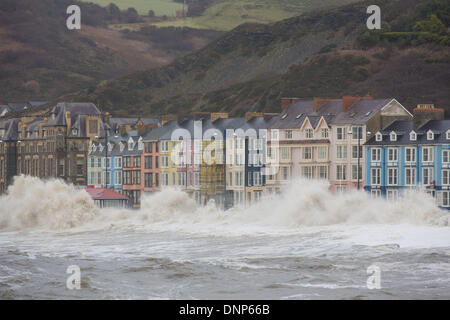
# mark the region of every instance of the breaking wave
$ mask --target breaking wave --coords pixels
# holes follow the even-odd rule
[[[179,189],[169,188],[143,199],[141,210],[98,209],[88,194],[84,191],[58,180],[43,181],[33,177],[20,176],[16,178],[13,185],[8,189],[8,193],[0,198],[0,230],[44,229],[57,230],[86,226],[95,228],[151,227],[158,226],[158,230],[182,230],[186,231],[207,230],[211,233],[225,229],[230,230],[244,229],[251,233],[252,227],[277,228],[299,228],[303,226],[326,226],[340,224],[358,225],[365,224],[406,224],[445,226],[450,226],[450,214],[436,206],[433,198],[422,192],[409,191],[397,201],[387,201],[383,199],[373,199],[365,191],[354,191],[339,195],[330,193],[328,183],[323,181],[301,180],[294,181],[279,195],[268,197],[248,208],[234,208],[225,212],[217,209],[213,203],[200,207],[185,193]]]

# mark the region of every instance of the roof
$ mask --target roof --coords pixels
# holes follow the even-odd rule
[[[373,146],[380,145],[415,145],[438,144],[450,144],[450,140],[446,139],[446,133],[450,128],[450,120],[430,120],[418,129],[414,130],[414,122],[411,120],[397,120],[380,132],[382,135],[382,141],[376,141],[376,134],[364,144]],[[433,140],[428,140],[426,134],[430,129],[435,135]],[[396,141],[391,141],[389,136],[392,131],[396,133],[397,137]],[[410,134],[413,130],[417,135],[417,140],[410,140]]]
[[[393,97],[388,99],[367,99],[361,100],[353,104],[347,111],[343,112],[337,113],[335,118],[330,122],[333,124],[363,124],[367,122],[373,115],[382,109],[393,100]]]
[[[110,189],[100,188],[94,188],[88,187],[83,189],[95,200],[130,200],[126,196],[116,192]]]

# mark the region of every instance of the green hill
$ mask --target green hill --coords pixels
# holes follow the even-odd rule
[[[439,35],[437,39],[404,39],[419,21],[425,21],[430,14],[436,13],[448,28],[448,2],[441,0],[406,0],[392,1],[384,0],[379,2],[383,13],[383,30],[367,33],[366,25],[368,1],[330,10],[307,14],[267,25],[257,24],[243,24],[196,53],[184,57],[162,68],[140,72],[98,85],[95,90],[79,92],[62,98],[99,102],[103,108],[115,114],[136,114],[187,113],[197,110],[229,111],[235,114],[241,114],[247,110],[262,111],[276,111],[279,107],[279,97],[284,96],[297,96],[305,98],[316,96],[335,96],[370,93],[378,97],[395,97],[411,107],[418,103],[435,103],[441,107],[448,108],[449,95],[448,82],[450,75],[448,46],[444,42],[446,35]],[[384,35],[396,31],[399,37],[392,39]]]
[[[69,0],[20,0],[1,0],[0,8],[0,104],[15,101],[40,100],[50,100],[64,94],[95,86],[102,81],[115,78],[138,70],[155,68],[170,63],[176,58],[199,49],[217,37],[217,32],[198,31],[189,29],[161,28],[138,33],[124,33],[106,28],[111,23],[127,21],[134,17],[116,7],[103,8],[96,5]],[[81,6],[82,16],[82,30],[70,31],[66,28],[66,8],[73,3]]]

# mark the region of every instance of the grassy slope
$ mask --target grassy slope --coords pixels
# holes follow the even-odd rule
[[[241,24],[250,22],[267,23],[278,21],[292,17],[317,9],[329,7],[334,7],[355,2],[359,0],[258,0],[222,0],[213,5],[205,11],[203,15],[199,17],[189,18],[185,20],[181,19],[155,23],[158,26],[185,26],[195,28],[218,30],[228,31],[236,27]]]
[[[13,0],[6,0],[0,4],[0,103],[31,100],[49,100],[70,92],[92,87],[102,81],[145,69],[153,68],[168,64],[176,58],[203,47],[210,39],[192,32],[182,39],[183,43],[174,49],[173,43],[159,39],[155,40],[149,37],[132,37],[132,32],[126,35],[120,32],[106,29],[107,22],[95,10],[102,8],[82,5],[84,23],[80,31],[69,31],[65,26],[65,8],[75,2],[70,0],[23,0],[17,3]],[[92,21],[100,25],[91,25],[88,21]]]
[[[153,10],[156,15],[160,15],[175,16],[177,10],[182,10],[182,4],[174,2],[171,0],[81,0],[87,2],[91,2],[97,4],[101,6],[106,6],[111,3],[115,3],[121,10],[125,10],[131,7],[135,8],[139,14],[144,15],[148,14],[149,10]]]
[[[163,68],[134,74],[98,86],[93,93],[83,92],[65,97],[64,99],[99,101],[105,109],[116,114],[190,113],[194,110],[220,110],[241,114],[247,110],[276,111],[279,107],[279,97],[284,96],[295,96],[306,98],[317,96],[337,96],[370,93],[377,97],[395,97],[411,107],[418,103],[435,103],[441,107],[448,108],[449,57],[447,48],[427,46],[405,49],[394,46],[391,52],[377,52],[384,49],[380,46],[367,50],[357,49],[355,40],[360,28],[365,28],[366,10],[368,2],[293,18],[270,25],[248,24],[239,27],[198,52],[178,60]],[[380,2],[387,23],[394,25],[409,20],[420,0],[401,0],[394,2],[385,0]],[[337,45],[330,53],[320,53],[328,45]],[[117,109],[118,105],[127,105],[127,109]]]

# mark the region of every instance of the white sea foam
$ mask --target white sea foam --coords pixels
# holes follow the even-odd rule
[[[139,211],[130,210],[98,209],[87,193],[63,182],[58,180],[43,181],[33,177],[19,176],[8,190],[8,194],[0,198],[0,228],[6,230],[28,229],[39,228],[53,230],[60,230],[83,226],[105,228],[146,227],[161,231],[171,231],[178,230],[190,232],[205,232],[211,234],[225,230],[238,233],[256,233],[269,229],[278,229],[285,233],[306,226],[314,226],[392,224],[407,224],[441,226],[450,226],[450,215],[437,207],[431,197],[421,192],[409,191],[397,201],[387,201],[383,199],[373,199],[365,191],[354,191],[339,195],[329,193],[327,182],[306,180],[297,180],[288,185],[282,194],[268,198],[247,208],[235,208],[225,212],[218,210],[212,203],[204,207],[198,206],[184,191],[173,188],[167,188],[157,194],[145,197],[142,201],[142,207]]]

